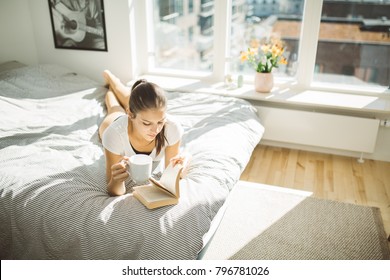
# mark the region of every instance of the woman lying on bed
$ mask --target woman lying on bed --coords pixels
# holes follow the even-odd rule
[[[126,191],[125,182],[129,175],[127,171],[127,164],[129,157],[135,154],[146,154],[152,157],[154,163],[153,168],[155,168],[162,159],[165,158],[165,167],[171,162],[185,166],[188,161],[188,156],[179,153],[181,139],[183,131],[179,123],[173,120],[166,112],[167,106],[167,102],[164,91],[158,86],[145,80],[139,80],[135,82],[131,89],[127,87],[115,76],[109,70],[103,71],[103,76],[108,86],[108,90],[105,99],[107,110],[107,115],[99,127],[99,132],[105,151],[106,162],[107,190],[110,195],[123,195]]]

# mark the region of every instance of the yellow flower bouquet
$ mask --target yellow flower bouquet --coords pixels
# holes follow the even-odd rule
[[[250,42],[250,46],[247,51],[241,51],[240,56],[241,63],[246,62],[253,66],[256,72],[263,73],[271,73],[273,69],[278,67],[281,64],[287,64],[287,59],[283,56],[284,50],[284,46],[283,42],[277,39],[272,39],[262,44],[260,40],[255,39]]]

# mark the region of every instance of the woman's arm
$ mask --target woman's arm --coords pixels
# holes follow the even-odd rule
[[[105,148],[106,166],[106,176],[108,184],[107,186],[107,190],[110,195],[116,196],[125,194],[126,190],[125,187],[125,180],[130,176],[127,172],[127,162],[128,158],[120,155],[114,154],[109,151]]]
[[[180,139],[176,144],[169,146],[166,147],[165,152],[165,168],[170,164],[171,160],[173,160],[179,155],[180,149],[180,141],[181,143]],[[173,163],[176,164],[176,162]]]

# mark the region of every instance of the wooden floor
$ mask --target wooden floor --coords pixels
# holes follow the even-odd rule
[[[380,208],[387,236],[390,234],[390,162],[376,161],[366,159],[364,163],[358,163],[356,158],[311,152],[259,145],[255,149],[250,161],[247,166],[242,175],[241,180],[285,187],[313,192],[314,197],[376,207]]]

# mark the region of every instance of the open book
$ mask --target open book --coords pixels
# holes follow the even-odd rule
[[[163,173],[159,181],[152,178],[148,179],[151,183],[147,185],[138,186],[133,188],[134,189],[133,194],[140,202],[144,204],[147,208],[152,209],[164,206],[169,205],[177,204],[180,196],[179,187],[180,176],[183,166],[179,164],[175,164],[174,168],[171,162],[163,172]]]

